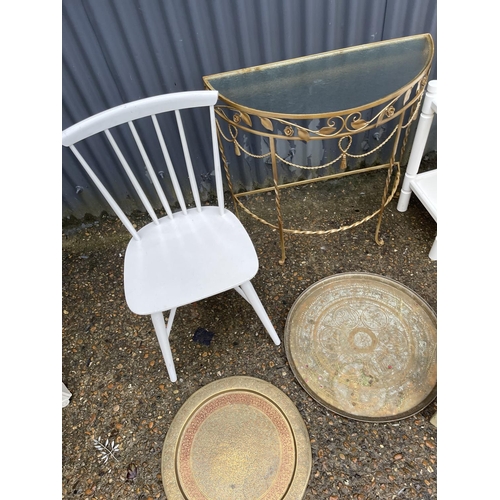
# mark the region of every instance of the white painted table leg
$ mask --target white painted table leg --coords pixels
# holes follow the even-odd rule
[[[72,394],[65,385],[66,384],[62,383],[62,406],[63,408],[67,406],[69,404]]]
[[[410,155],[399,198],[397,207],[397,211],[404,212],[407,210],[411,194],[410,182],[414,179],[418,172],[435,112],[433,105],[433,101],[437,95],[437,81],[433,80],[428,83],[427,90],[425,96]]]
[[[434,425],[437,429],[437,412],[432,416],[430,421],[432,425]]]

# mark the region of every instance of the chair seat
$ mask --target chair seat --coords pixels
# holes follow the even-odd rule
[[[434,169],[427,172],[417,174],[414,179],[410,183],[410,187],[412,191],[419,199],[436,222],[437,222],[437,169]]]
[[[174,213],[173,220],[166,216],[158,220],[160,224],[150,223],[139,230],[140,241],[133,239],[129,242],[125,255],[124,270],[124,285],[127,304],[134,313],[143,315],[173,309],[215,295],[238,286],[254,277],[258,269],[258,259],[252,242],[246,231],[237,217],[227,209],[222,216],[218,207],[207,206],[202,208],[201,212],[190,208],[185,216],[182,212]]]

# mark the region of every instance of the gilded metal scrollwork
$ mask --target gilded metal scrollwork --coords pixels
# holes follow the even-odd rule
[[[356,108],[335,112],[306,115],[287,115],[248,108],[222,98],[215,110],[217,118],[219,144],[228,183],[236,210],[240,208],[257,220],[279,231],[282,255],[279,263],[284,263],[285,255],[283,234],[328,234],[346,230],[357,226],[379,215],[374,240],[380,245],[384,244],[379,234],[383,210],[392,199],[398,187],[400,175],[400,165],[410,133],[410,126],[416,119],[426,86],[433,52],[433,44],[430,38],[431,55],[425,66],[415,77],[397,92],[379,100]],[[372,213],[351,224],[325,230],[313,231],[288,228],[284,226],[280,202],[280,189],[313,182],[382,169],[387,169],[387,174],[380,206]],[[236,155],[269,161],[273,171],[273,186],[235,194],[232,187],[230,171],[224,151],[224,143],[232,144]],[[335,140],[338,155],[319,165],[303,165],[288,157],[279,156],[275,142],[284,140],[309,142]],[[252,212],[242,201],[241,197],[274,190],[276,203],[277,224],[273,224]],[[279,162],[290,167],[306,170],[319,170],[338,164],[336,172],[313,179],[282,184],[278,182],[277,166]],[[363,160],[392,142],[393,147],[389,163],[350,170],[348,166],[348,158]],[[351,151],[354,136],[381,128],[385,129],[383,139],[368,149],[361,152]],[[262,154],[256,154],[248,150],[238,137],[240,131],[265,138],[269,143],[269,151]],[[209,76],[204,78],[206,88],[212,89]],[[315,128],[311,128],[310,122],[321,123]],[[226,125],[227,132],[223,133],[222,124]]]

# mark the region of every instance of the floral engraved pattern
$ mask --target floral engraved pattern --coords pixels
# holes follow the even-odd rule
[[[290,335],[290,347],[299,376],[313,393],[317,394],[333,408],[347,414],[371,418],[385,418],[411,411],[425,399],[435,386],[437,378],[436,363],[436,322],[424,307],[420,307],[413,298],[397,288],[363,278],[354,279],[337,286],[319,288],[308,296],[303,308],[297,308],[293,320],[295,326]]]
[[[288,489],[294,474],[296,462],[296,453],[294,439],[287,420],[277,407],[265,398],[249,392],[235,390],[235,391],[219,395],[202,405],[193,415],[187,425],[180,439],[177,455],[177,467],[179,478],[179,482],[187,499],[206,500],[206,496],[197,483],[192,469],[194,441],[203,424],[213,416],[234,405],[244,405],[258,410],[264,419],[268,419],[279,438],[280,450],[279,465],[275,474],[275,478],[263,496],[258,497],[267,500],[280,500]]]
[[[287,139],[297,135],[300,140],[308,141],[312,138],[334,138],[343,134],[352,133],[378,126],[381,122],[392,119],[406,111],[408,107],[420,98],[425,89],[427,80],[424,76],[421,80],[415,82],[413,86],[382,104],[380,111],[371,114],[369,109],[361,111],[352,111],[348,113],[334,114],[326,118],[326,125],[315,130],[294,123],[293,118],[289,120],[276,117],[264,117],[256,113],[253,115],[267,131],[273,132],[275,128],[273,122],[280,123],[283,127],[283,133]],[[253,128],[252,116],[246,112],[230,106],[220,105],[216,107],[217,114],[227,122],[241,126],[247,126]],[[232,112],[232,117],[225,114],[226,109]],[[368,116],[373,115],[370,119],[363,118],[362,114]],[[415,92],[414,98],[410,99],[412,92]],[[312,114],[309,119],[314,120]],[[304,116],[303,120],[308,119]]]

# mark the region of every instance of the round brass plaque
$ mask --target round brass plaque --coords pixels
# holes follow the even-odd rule
[[[165,439],[162,455],[162,479],[167,499],[207,500],[262,499],[270,500],[299,499],[303,497],[309,478],[312,462],[311,450],[307,429],[296,407],[284,393],[269,383],[256,378],[239,376],[226,378],[209,384],[196,392],[186,401],[174,418]]]
[[[336,413],[355,420],[388,422],[408,417],[423,409],[437,396],[437,320],[435,314],[425,301],[407,287],[391,279],[368,273],[344,273],[320,280],[303,292],[294,303],[287,318],[284,341],[287,358],[296,377],[302,386],[315,400]]]

